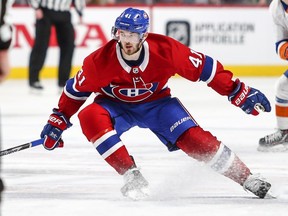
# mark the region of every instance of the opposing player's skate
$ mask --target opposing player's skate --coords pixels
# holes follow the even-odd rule
[[[264,137],[259,140],[259,145],[257,150],[260,151],[264,152],[271,151],[287,151],[288,149],[288,130],[277,130],[275,133],[268,135]]]
[[[253,175],[251,174],[246,180],[243,185],[244,190],[249,191],[256,195],[257,196],[262,199],[265,198],[270,198],[273,196],[269,194],[268,193],[269,189],[271,188],[271,184],[262,179],[259,175]]]
[[[138,168],[134,168],[129,170],[124,174],[124,185],[121,189],[122,194],[127,197],[133,200],[139,200],[149,196],[149,193],[148,182],[143,176],[140,172]]]

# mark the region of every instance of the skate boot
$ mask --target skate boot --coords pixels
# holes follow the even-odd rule
[[[248,178],[246,180],[243,185],[244,190],[247,191],[247,190],[251,192],[257,196],[262,199],[267,195],[268,198],[268,192],[271,187],[271,184],[262,179],[259,175],[254,175],[250,174]],[[269,193],[269,198],[272,197]]]
[[[288,150],[288,130],[279,130],[274,133],[266,136],[260,139],[259,141],[259,145],[257,150],[260,151],[264,152],[271,151],[284,151]]]
[[[139,200],[149,196],[148,182],[143,176],[140,172],[138,168],[134,168],[129,170],[124,174],[124,185],[121,189],[122,194],[127,197],[133,200]]]
[[[44,88],[39,81],[35,81],[37,82],[29,83],[30,91],[31,94],[40,95],[42,95]]]

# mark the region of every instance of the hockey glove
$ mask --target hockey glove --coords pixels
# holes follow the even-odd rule
[[[258,115],[260,110],[264,112],[270,112],[271,108],[269,100],[267,99],[265,95],[258,90],[245,85],[245,84],[238,79],[234,82],[238,85],[237,86],[232,93],[228,96],[228,100],[233,104],[236,106],[241,108],[245,113],[254,115]]]
[[[56,110],[58,109],[53,109],[53,113],[51,114],[47,123],[44,127],[41,133],[40,137],[45,139],[44,140],[43,144],[44,148],[48,150],[52,150],[57,147],[63,147],[63,141],[61,138],[63,131],[72,126],[72,125],[66,117],[61,113]]]

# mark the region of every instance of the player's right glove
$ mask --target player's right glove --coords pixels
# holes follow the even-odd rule
[[[43,144],[44,148],[48,150],[52,150],[56,148],[57,147],[63,147],[63,141],[61,138],[62,132],[73,125],[69,122],[69,121],[62,113],[57,111],[57,109],[53,109],[53,113],[51,114],[47,123],[44,127],[41,133],[40,137],[45,139],[44,140]]]
[[[270,112],[271,110],[270,102],[269,101],[263,93],[258,90],[251,87],[247,86],[242,82],[238,79],[235,82],[237,85],[233,92],[228,96],[228,100],[234,105],[241,108],[245,113],[254,115],[258,115],[260,110],[266,112]]]

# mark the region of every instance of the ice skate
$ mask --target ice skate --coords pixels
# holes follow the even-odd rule
[[[262,199],[265,198],[271,198],[272,196],[272,195],[268,193],[269,189],[271,188],[271,184],[267,182],[262,178],[258,175],[250,175],[246,180],[243,185],[244,190],[249,191],[256,195],[257,196]]]
[[[144,198],[148,196],[149,194],[148,181],[143,177],[138,168],[134,168],[129,170],[124,174],[124,185],[121,189],[123,196],[127,197],[133,200],[139,200]]]
[[[259,151],[266,152],[270,151],[274,152],[281,151],[287,151],[288,149],[288,130],[277,130],[275,133],[268,135],[264,137],[259,140],[259,145],[257,150]]]
[[[39,81],[35,82],[29,84],[30,89],[30,93],[33,94],[38,95],[42,95],[44,88]]]

